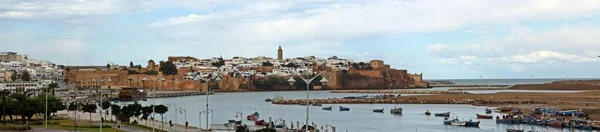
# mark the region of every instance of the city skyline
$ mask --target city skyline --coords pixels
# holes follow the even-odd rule
[[[79,65],[104,65],[108,62],[127,65],[131,61],[140,61],[143,65],[148,60],[165,60],[169,56],[191,56],[199,58],[209,58],[221,55],[225,58],[266,56],[277,59],[277,49],[280,44],[284,51],[283,58],[314,56],[324,58],[336,56],[357,61],[383,60],[395,68],[406,69],[416,73],[424,73],[424,79],[488,78],[595,78],[600,72],[594,68],[600,66],[600,24],[600,1],[594,0],[573,2],[565,1],[456,1],[449,2],[431,1],[377,1],[283,2],[271,1],[171,2],[146,0],[142,1],[5,1],[0,3],[7,6],[0,7],[0,46],[2,51],[10,51],[26,54],[31,58],[50,61],[60,64]]]

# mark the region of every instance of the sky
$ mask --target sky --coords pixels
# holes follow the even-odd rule
[[[22,0],[0,0],[0,51],[10,51],[26,54],[31,58],[51,61],[59,64],[78,65],[104,65],[110,62],[124,65],[131,61],[142,64],[148,60],[166,60],[168,56],[190,56],[205,58],[221,56],[228,59],[235,56],[250,57],[263,56],[276,57],[278,44],[284,49],[284,57],[315,56],[324,58],[334,56],[352,59],[356,61],[383,60],[394,68],[407,70],[412,73],[423,73],[425,79],[516,78],[599,78],[600,72],[600,0],[453,0],[449,1],[427,0],[330,0],[276,1],[230,0]]]

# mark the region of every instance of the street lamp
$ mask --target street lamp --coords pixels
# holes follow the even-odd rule
[[[296,72],[295,72],[306,84],[307,91],[306,98],[307,96],[306,103],[307,108],[306,113],[306,128],[305,126],[306,131],[308,131],[309,115],[309,91],[310,83],[319,76],[325,73],[327,71],[323,71],[315,76],[315,77],[308,79],[303,78],[303,77]],[[296,81],[293,78],[293,74],[288,81],[289,84],[293,86]],[[323,86],[327,84],[328,83],[327,79],[323,76],[321,80],[320,81],[323,85]]]
[[[210,77],[205,78],[199,75],[196,76],[196,80],[200,81],[199,82],[199,84],[201,84],[201,80],[205,81],[207,83],[206,92],[206,112],[211,111],[213,111],[209,109],[209,89],[210,91],[209,82],[211,80],[215,80],[216,82],[220,82],[221,80],[221,70],[219,69],[216,70],[218,71],[213,72],[212,76],[208,76]],[[209,127],[209,118],[208,120],[209,115],[207,113],[206,115],[206,128],[208,131]]]

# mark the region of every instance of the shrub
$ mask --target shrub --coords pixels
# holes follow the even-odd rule
[[[13,131],[22,131],[31,130],[31,127],[30,127],[26,125],[22,126],[0,126],[0,130]]]

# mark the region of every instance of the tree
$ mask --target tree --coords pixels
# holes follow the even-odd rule
[[[129,119],[132,115],[133,117],[133,111],[130,107],[129,104],[128,106],[123,106],[121,109],[121,111],[118,115],[118,119],[120,119],[124,118]]]
[[[29,73],[30,72],[24,71],[22,74],[20,79],[23,81],[31,81],[31,77]]]
[[[121,107],[119,105],[113,104],[111,105],[110,106],[111,112],[113,116],[117,117],[120,116],[122,111],[121,112]]]
[[[51,118],[50,114],[55,113],[59,111],[65,110],[66,108],[67,107],[63,104],[61,99],[57,97],[53,96],[49,96],[48,99],[48,115],[45,116],[48,116],[51,120]]]
[[[55,96],[55,88],[58,88],[58,84],[56,83],[52,83],[48,85],[49,90],[51,90],[51,95],[54,96]]]
[[[32,106],[28,106],[31,105],[27,102],[33,94],[29,91],[24,91],[26,92],[18,93],[14,93],[9,96],[14,99],[15,99],[18,104],[17,109],[17,110],[21,115],[21,124],[24,125],[26,124],[26,122],[25,118],[27,110],[31,109]]]
[[[108,65],[107,63],[106,68],[110,70],[111,67],[109,63]]]
[[[16,81],[17,79],[17,72],[13,72],[10,78],[11,78],[12,81]]]
[[[128,107],[129,107],[131,112],[131,116],[133,116],[137,118],[139,121],[139,117],[142,113],[141,114],[142,109],[142,105],[137,102],[134,102],[134,104],[129,104]]]
[[[220,58],[218,62],[214,62],[210,64],[215,67],[220,67],[224,65],[225,65],[225,61],[223,59],[222,61],[222,57],[221,60]]]
[[[104,114],[105,117],[104,117],[106,120],[106,117],[108,114],[108,109],[111,108],[111,103],[109,101],[105,101],[103,102],[102,103],[102,109],[105,110],[105,116]]]
[[[150,113],[151,115],[153,111],[152,109],[152,105],[148,106],[146,106],[142,107],[141,114],[142,112],[142,119],[145,120],[145,124],[147,125],[147,121],[149,116],[150,116]]]
[[[159,70],[165,75],[176,75],[177,73],[177,67],[170,61],[166,61],[168,62],[164,62],[163,65],[161,65]]]
[[[0,90],[0,94],[2,101],[1,99],[2,103],[2,106],[1,104],[2,110],[2,117],[3,125],[6,125],[5,117],[6,113],[6,107],[9,105],[6,105],[7,101],[7,98],[6,98],[9,94],[10,96],[10,91],[6,90],[2,90],[1,92]]]
[[[264,62],[263,61],[262,66],[273,66],[275,64],[271,64],[273,63],[266,61],[268,62]]]
[[[164,113],[168,112],[168,107],[164,105],[160,104],[162,105],[159,105],[155,106],[155,112],[159,114],[160,114],[161,118],[161,127],[163,127],[164,120],[162,119],[164,119],[163,114],[166,114]]]
[[[83,112],[85,112],[89,113],[90,119],[91,122],[92,120],[92,115],[90,114],[95,113],[96,113],[97,108],[96,104],[92,103],[87,103],[89,104],[85,104],[82,109]]]
[[[135,66],[133,62],[130,62],[129,65],[130,68],[134,68]]]

